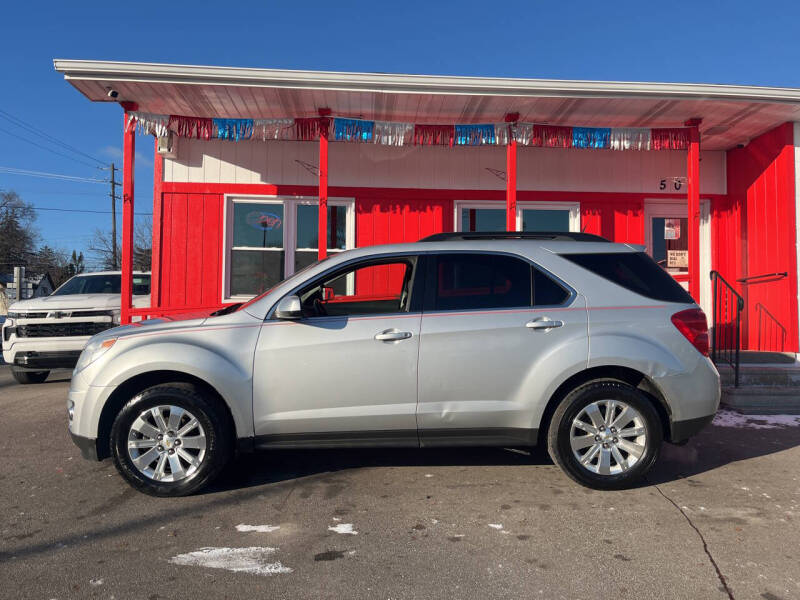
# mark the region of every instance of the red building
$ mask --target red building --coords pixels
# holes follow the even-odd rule
[[[587,231],[615,241],[642,245],[712,313],[712,270],[717,272],[743,297],[742,346],[746,349],[798,352],[797,148],[800,141],[800,90],[716,85],[564,81],[314,72],[85,61],[55,60],[56,70],[91,101],[120,103],[124,110],[123,268],[130,272],[134,194],[133,167],[136,132],[155,136],[153,307],[146,310],[131,309],[123,287],[123,316],[165,314],[218,306],[250,297],[327,253],[365,245],[413,241],[438,231],[511,229]],[[718,327],[733,321],[732,315],[717,315]]]

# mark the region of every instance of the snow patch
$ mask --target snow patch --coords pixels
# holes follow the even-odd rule
[[[786,427],[800,426],[800,416],[792,415],[744,415],[734,411],[724,409],[717,412],[711,425],[722,427],[764,429],[770,429]]]
[[[275,574],[291,573],[293,569],[284,566],[279,562],[270,562],[269,558],[273,556],[277,549],[268,547],[246,547],[238,548],[216,547],[206,547],[193,552],[178,555],[170,559],[170,563],[188,566],[197,566],[267,576]]]
[[[500,524],[491,523],[487,525],[490,526],[488,527],[498,530],[502,530],[504,525]]]
[[[359,533],[353,530],[353,524],[349,523],[340,523],[336,525],[328,527],[328,530],[341,534],[357,535]]]
[[[236,526],[237,531],[242,532],[248,532],[269,533],[280,529],[280,526],[274,525],[252,525],[240,524]]]

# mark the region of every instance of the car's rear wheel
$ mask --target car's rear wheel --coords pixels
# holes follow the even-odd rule
[[[12,367],[12,375],[17,382],[21,384],[36,384],[43,383],[47,378],[49,374],[49,371],[34,371],[20,370]]]
[[[210,483],[226,465],[232,455],[233,443],[233,432],[227,415],[217,402],[195,387],[185,384],[163,384],[146,389],[138,394],[121,409],[112,426],[110,440],[112,457],[119,472],[135,489],[154,496],[182,496],[194,493]]]
[[[618,489],[628,487],[643,477],[657,460],[663,436],[662,427],[659,417],[647,396],[632,386],[618,381],[605,380],[587,383],[574,390],[563,399],[554,412],[548,432],[548,450],[552,459],[569,476],[580,484],[597,489]]]

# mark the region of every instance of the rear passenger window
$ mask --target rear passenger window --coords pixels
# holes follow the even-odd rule
[[[687,303],[695,302],[683,287],[645,253],[588,253],[586,254],[564,254],[562,257],[573,262],[590,271],[622,287],[648,298],[664,302]]]
[[[534,288],[534,306],[553,306],[563,304],[569,296],[569,292],[563,288],[552,279],[537,269],[533,268]]]
[[[527,262],[508,256],[485,254],[454,254],[438,256],[435,261],[429,288],[430,308],[434,310],[461,310],[503,308],[526,306],[531,305],[531,267]]]

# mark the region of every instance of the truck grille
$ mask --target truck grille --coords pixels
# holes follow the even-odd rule
[[[72,322],[72,323],[38,324],[18,325],[16,329],[18,337],[25,337],[29,338],[42,337],[91,336],[114,327],[114,323],[104,322]]]

